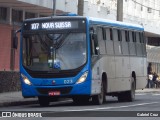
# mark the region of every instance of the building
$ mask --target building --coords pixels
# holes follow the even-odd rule
[[[19,69],[19,48],[16,50],[13,49],[11,44],[12,42],[12,31],[13,29],[17,29],[20,27],[23,20],[29,18],[40,17],[47,16],[52,14],[52,6],[53,2],[50,0],[9,0],[0,0],[0,71],[8,71],[13,70],[18,71]]]
[[[0,71],[8,71],[12,70],[17,71],[19,70],[19,49],[16,50],[12,49],[11,42],[12,44],[12,40],[11,38],[13,29],[18,29],[20,26],[23,20],[29,18],[49,16],[53,14],[53,0],[0,0]],[[158,0],[121,0],[123,4],[122,11],[123,9],[123,21],[143,25],[145,30],[145,34],[147,35],[148,43],[148,44],[153,45],[159,46],[160,44],[160,32],[159,34],[160,28],[160,10],[159,5],[160,7],[160,1]],[[84,5],[83,14],[84,16],[88,16],[104,18],[109,19],[116,20],[117,16],[117,0],[84,0]],[[68,12],[77,13],[78,0],[57,0],[56,3],[56,12],[57,14],[61,14],[65,12]]]

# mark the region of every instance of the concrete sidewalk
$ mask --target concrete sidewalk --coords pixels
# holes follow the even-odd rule
[[[136,93],[160,93],[160,88],[146,88],[144,89],[136,90]]]
[[[7,106],[14,106],[23,105],[34,104],[38,103],[38,98],[23,98],[21,91],[17,91],[19,92],[10,92],[0,93],[0,107]]]
[[[38,99],[36,98],[23,98],[22,95],[21,91],[17,91],[19,92],[12,92],[0,93],[0,107],[8,106],[12,106],[25,105],[32,104],[36,104],[38,103]],[[157,89],[153,88],[149,88],[151,89],[136,90],[136,93],[160,93],[160,88]]]

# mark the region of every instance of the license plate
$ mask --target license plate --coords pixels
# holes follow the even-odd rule
[[[60,91],[49,91],[48,94],[50,96],[59,96],[60,95]]]

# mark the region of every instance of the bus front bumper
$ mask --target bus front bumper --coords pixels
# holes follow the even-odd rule
[[[22,89],[22,93],[23,97],[29,97],[44,96],[50,96],[55,97],[53,96],[60,97],[70,96],[79,95],[90,95],[91,91],[90,86],[89,87],[88,83],[83,83],[81,84],[68,85],[62,86],[35,86],[31,85],[31,86],[23,84]]]

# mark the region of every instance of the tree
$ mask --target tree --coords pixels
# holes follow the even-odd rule
[[[78,10],[77,11],[78,15],[83,16],[84,3],[84,0],[78,0]]]

